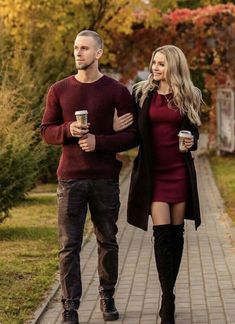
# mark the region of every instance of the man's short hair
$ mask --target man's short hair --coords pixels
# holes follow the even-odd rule
[[[97,45],[98,49],[103,49],[103,41],[98,33],[94,31],[90,30],[82,30],[82,31],[78,33],[77,37],[80,36],[87,36],[92,37],[95,41]]]

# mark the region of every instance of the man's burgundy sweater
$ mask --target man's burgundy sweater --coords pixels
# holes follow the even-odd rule
[[[113,129],[113,123],[114,109],[116,108],[119,116],[129,112],[133,112],[133,104],[131,96],[129,92],[122,84],[111,78],[103,75],[99,80],[91,83],[83,83],[78,81],[74,76],[70,76],[56,83],[50,87],[47,97],[46,107],[41,126],[41,135],[48,144],[62,144],[63,146],[61,157],[57,171],[57,175],[59,179],[84,179],[107,178],[117,178],[119,174],[121,166],[121,162],[116,159],[116,153],[127,150],[137,145],[137,134],[134,126],[130,126],[125,130],[115,133]],[[72,137],[70,130],[70,124],[76,120],[74,112],[79,110],[88,110],[88,121],[90,124],[89,132],[95,135],[96,141],[96,147],[94,152],[86,152],[82,150],[78,144],[78,138]]]

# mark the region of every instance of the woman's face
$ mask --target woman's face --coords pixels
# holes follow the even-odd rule
[[[153,60],[152,65],[152,69],[153,79],[157,81],[167,80],[166,79],[166,75],[167,67],[166,56],[163,54],[159,52],[157,52],[154,57]]]

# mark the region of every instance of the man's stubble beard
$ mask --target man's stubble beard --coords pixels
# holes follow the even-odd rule
[[[92,65],[96,62],[95,61],[94,59],[91,63],[87,64],[77,64],[76,62],[76,68],[79,70],[86,70]]]

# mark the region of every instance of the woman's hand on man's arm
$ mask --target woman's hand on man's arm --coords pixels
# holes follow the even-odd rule
[[[133,122],[133,115],[130,113],[125,114],[119,117],[118,117],[116,108],[115,110],[113,120],[113,128],[115,132],[118,132],[123,130],[130,126]]]

